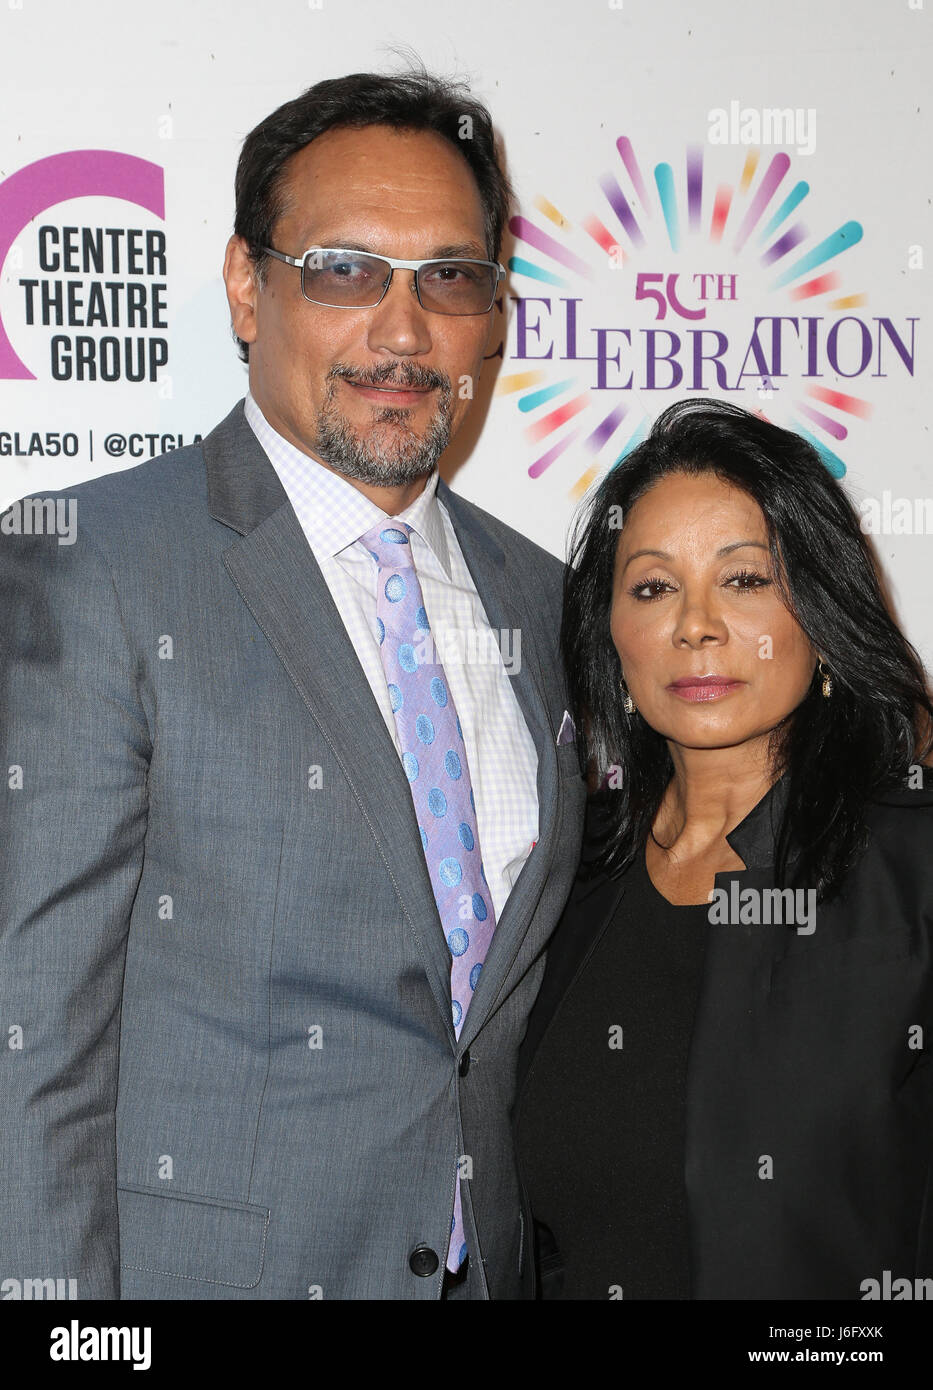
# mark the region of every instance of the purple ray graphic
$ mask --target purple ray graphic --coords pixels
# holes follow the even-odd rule
[[[650,202],[645,183],[638,164],[631,141],[628,137],[622,136],[616,142],[617,148],[637,194],[646,213],[650,213]]]
[[[821,427],[834,438],[843,442],[849,434],[846,426],[821,412],[814,409],[803,402],[798,401],[794,403],[798,410]]]
[[[592,270],[584,261],[534,225],[535,224],[520,215],[510,219],[509,226],[513,233],[527,244],[542,252],[563,265],[588,279],[592,279]]]
[[[528,473],[530,477],[537,478],[561,455],[578,436],[579,429],[564,437],[549,449],[529,466]]]
[[[611,174],[603,174],[599,180],[599,185],[624,229],[634,244],[643,245],[644,238],[629,204],[617,182]]]
[[[699,148],[694,147],[687,152],[687,182],[688,226],[691,231],[697,231],[700,225],[702,198],[702,173],[703,169],[702,152]]]
[[[742,250],[748,237],[755,228],[787,171],[790,166],[790,157],[783,152],[775,155],[764,175],[757,191],[741,224],[736,238],[735,249],[738,252]]]
[[[773,264],[787,254],[802,242],[808,234],[803,224],[797,224],[790,229],[762,255],[762,262],[766,265]]]
[[[584,446],[595,454],[611,436],[628,412],[629,406],[625,404],[621,404],[608,414],[584,441]]]
[[[132,203],[164,219],[164,171],[160,166],[138,157],[110,150],[75,150],[43,158],[17,171],[0,184],[0,269],[16,237],[31,220],[55,205],[77,197],[108,196]],[[36,379],[15,352],[0,319],[0,379],[31,380]]]

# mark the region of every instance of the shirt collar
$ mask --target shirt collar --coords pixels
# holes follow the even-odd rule
[[[347,479],[327,468],[292,444],[270,425],[253,397],[247,392],[244,405],[246,419],[279,475],[315,553],[333,557],[357,542],[363,534],[388,515]],[[396,517],[408,523],[427,544],[449,579],[451,573],[449,548],[437,493],[439,474],[435,466],[417,498]]]

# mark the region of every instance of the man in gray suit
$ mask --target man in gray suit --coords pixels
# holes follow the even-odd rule
[[[233,327],[249,363],[249,395],[200,444],[67,490],[77,502],[78,540],[61,546],[16,502],[0,521],[0,754],[7,773],[0,850],[0,1111],[0,1288],[41,1277],[90,1299],[517,1298],[531,1233],[523,1230],[509,1125],[517,1050],[543,971],[545,945],[568,895],[580,848],[584,793],[557,651],[563,564],[493,516],[459,497],[438,477],[437,460],[464,418],[490,337],[509,187],[497,164],[488,112],[459,89],[418,73],[324,81],[271,115],[246,138],[238,167],[236,223],[224,266]]]

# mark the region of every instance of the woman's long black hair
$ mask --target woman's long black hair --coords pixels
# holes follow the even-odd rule
[[[590,869],[615,873],[627,867],[647,837],[674,769],[666,740],[637,713],[627,716],[622,708],[621,665],[609,631],[614,565],[620,531],[611,518],[625,518],[639,497],[669,473],[713,474],[744,491],[758,503],[767,526],[775,583],[783,600],[822,659],[832,681],[832,696],[823,699],[818,668],[804,701],[771,734],[772,775],[787,775],[788,797],[777,844],[776,871],[779,886],[787,884],[789,855],[799,855],[792,881],[815,887],[820,901],[837,893],[846,869],[866,843],[865,805],[876,792],[903,783],[911,766],[927,757],[933,744],[933,710],[919,657],[888,612],[858,512],[807,441],[729,402],[693,399],[672,405],[660,415],[646,439],[608,473],[574,519],[565,581],[561,644],[583,768],[618,769],[621,790],[609,795],[606,840]]]

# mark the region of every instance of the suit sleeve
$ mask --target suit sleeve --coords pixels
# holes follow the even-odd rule
[[[0,519],[0,1032],[0,1288],[6,1279],[76,1279],[78,1299],[114,1299],[120,1296],[115,1127],[122,989],[129,921],[142,866],[147,815],[147,775],[152,742],[138,695],[136,669],[110,568],[80,523],[74,544],[59,544],[58,537],[9,535]]]

